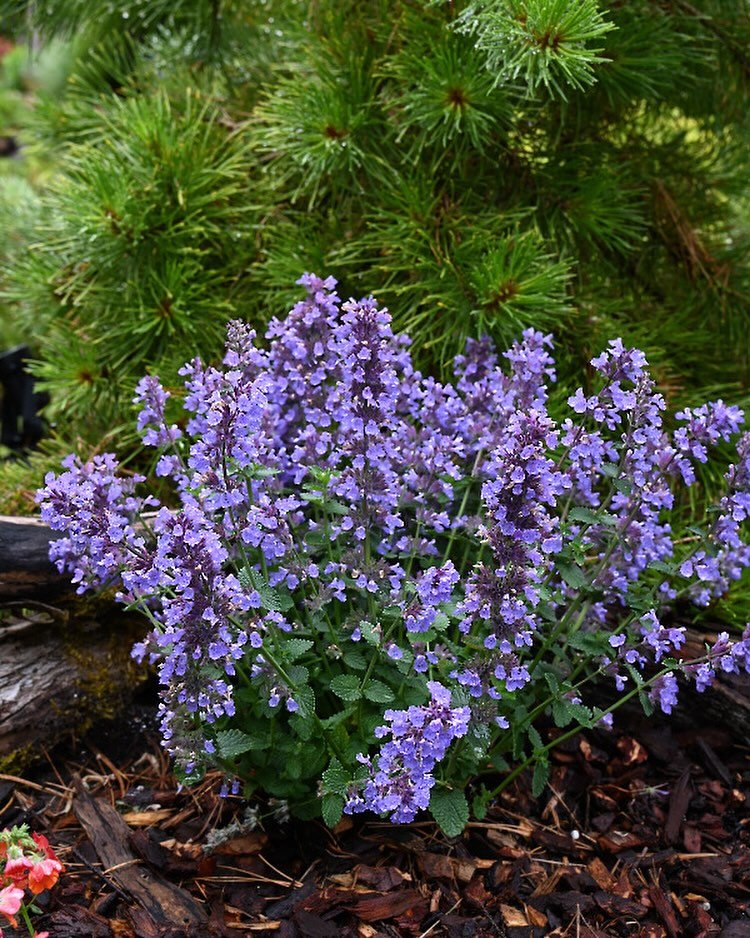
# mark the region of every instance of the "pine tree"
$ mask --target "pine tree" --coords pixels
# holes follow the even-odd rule
[[[166,380],[176,382],[177,370],[191,351],[211,355],[222,344],[225,320],[239,314],[237,303],[243,289],[244,240],[252,237],[252,226],[244,220],[253,210],[247,199],[247,143],[220,126],[220,112],[190,89],[176,106],[165,95],[138,96],[115,102],[100,126],[66,156],[65,171],[49,190],[54,203],[45,220],[44,240],[32,242],[25,262],[15,269],[13,284],[19,312],[32,331],[34,322],[43,330],[42,356],[36,372],[51,396],[50,415],[80,423],[91,420],[91,430],[100,431],[122,415],[122,407],[146,365],[157,360]]]
[[[150,368],[172,381],[178,362],[194,354],[217,355],[225,319],[241,315],[261,324],[296,297],[294,282],[305,268],[339,277],[344,294],[375,292],[414,339],[420,364],[439,373],[470,336],[488,332],[503,347],[529,325],[556,333],[563,383],[615,334],[646,349],[667,394],[681,402],[714,393],[746,397],[750,380],[750,260],[747,219],[750,8],[745,0],[485,0],[433,3],[416,0],[184,0],[48,0],[43,4],[4,0],[11,26],[44,44],[61,37],[77,52],[64,97],[38,101],[28,139],[59,154],[57,177],[41,194],[40,225],[3,277],[5,304],[38,338],[38,375],[52,395],[51,416],[64,434],[90,423],[91,438],[128,418],[128,403],[137,375]]]

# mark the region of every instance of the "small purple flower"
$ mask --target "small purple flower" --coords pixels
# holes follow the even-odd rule
[[[393,823],[408,823],[415,818],[419,810],[427,808],[435,780],[432,773],[436,765],[441,762],[453,741],[464,736],[468,730],[470,715],[469,707],[452,708],[450,691],[438,682],[427,682],[431,697],[430,703],[423,706],[413,706],[404,711],[386,710],[384,715],[387,723],[376,730],[376,737],[387,740],[381,746],[374,765],[366,756],[360,759],[368,767],[370,776],[361,789],[352,790],[344,809],[348,813],[357,813],[368,810],[381,814],[389,814]]]
[[[157,377],[153,376],[146,376],[138,383],[133,403],[141,407],[137,420],[137,427],[139,431],[144,432],[143,439],[144,445],[158,447],[174,443],[182,437],[182,431],[175,425],[167,425],[165,413],[165,406],[170,394],[161,385]]]
[[[661,710],[666,714],[670,714],[677,703],[678,693],[678,685],[677,680],[674,674],[670,672],[657,679],[652,686],[649,696],[652,701],[657,702]]]
[[[424,632],[428,631],[435,622],[441,605],[451,601],[453,590],[460,579],[452,561],[448,561],[443,567],[432,567],[417,576],[415,581],[416,601],[405,608],[405,624],[408,631],[413,633]]]

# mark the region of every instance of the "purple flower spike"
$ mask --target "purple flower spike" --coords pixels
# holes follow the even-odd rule
[[[361,760],[369,769],[371,774],[361,790],[352,791],[344,809],[346,813],[358,813],[369,810],[379,814],[388,814],[394,823],[407,823],[413,820],[419,811],[428,807],[432,788],[435,782],[433,770],[444,757],[453,741],[464,736],[468,730],[470,715],[469,707],[451,708],[451,692],[439,682],[427,682],[431,697],[430,703],[424,706],[413,706],[404,711],[387,710],[384,715],[388,723],[376,729],[376,736],[382,739],[390,737],[381,747],[375,765],[363,756]]]

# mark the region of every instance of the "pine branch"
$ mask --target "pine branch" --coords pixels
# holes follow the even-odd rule
[[[697,8],[687,0],[671,0],[671,4],[674,8],[679,9],[701,22],[703,26],[721,41],[740,65],[745,75],[750,76],[750,56],[740,44],[724,29],[716,23],[715,19]]]

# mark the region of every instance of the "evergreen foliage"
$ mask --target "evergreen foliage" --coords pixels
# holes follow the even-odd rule
[[[248,146],[245,140],[221,127],[217,108],[191,91],[173,105],[165,95],[119,98],[103,115],[100,127],[66,155],[65,170],[50,189],[43,239],[32,243],[24,261],[12,273],[9,289],[30,334],[42,329],[38,375],[53,399],[48,412],[100,432],[121,415],[145,364],[157,362],[167,381],[175,379],[186,345],[210,356],[222,337],[226,320],[239,314],[237,299],[243,292],[244,242],[250,236],[251,225],[243,220],[252,210],[248,195]]]
[[[54,397],[51,412],[60,429],[93,413],[107,426],[125,421],[135,377],[147,367],[174,384],[174,367],[188,349],[217,355],[225,319],[240,315],[260,324],[294,296],[289,286],[305,268],[336,274],[345,293],[376,292],[393,310],[396,326],[412,334],[419,365],[443,374],[468,337],[488,332],[505,347],[529,326],[556,333],[563,384],[614,334],[645,349],[665,392],[676,402],[747,393],[750,343],[750,261],[746,205],[740,200],[749,180],[747,94],[750,12],[746,0],[628,0],[475,0],[468,2],[241,0],[50,1],[40,5],[5,0],[19,34],[32,29],[46,41],[67,37],[79,51],[62,100],[39,101],[32,131],[38,143],[59,153],[59,174],[44,194],[43,220],[20,264],[15,259],[2,277],[11,312],[39,336],[39,374]]]

